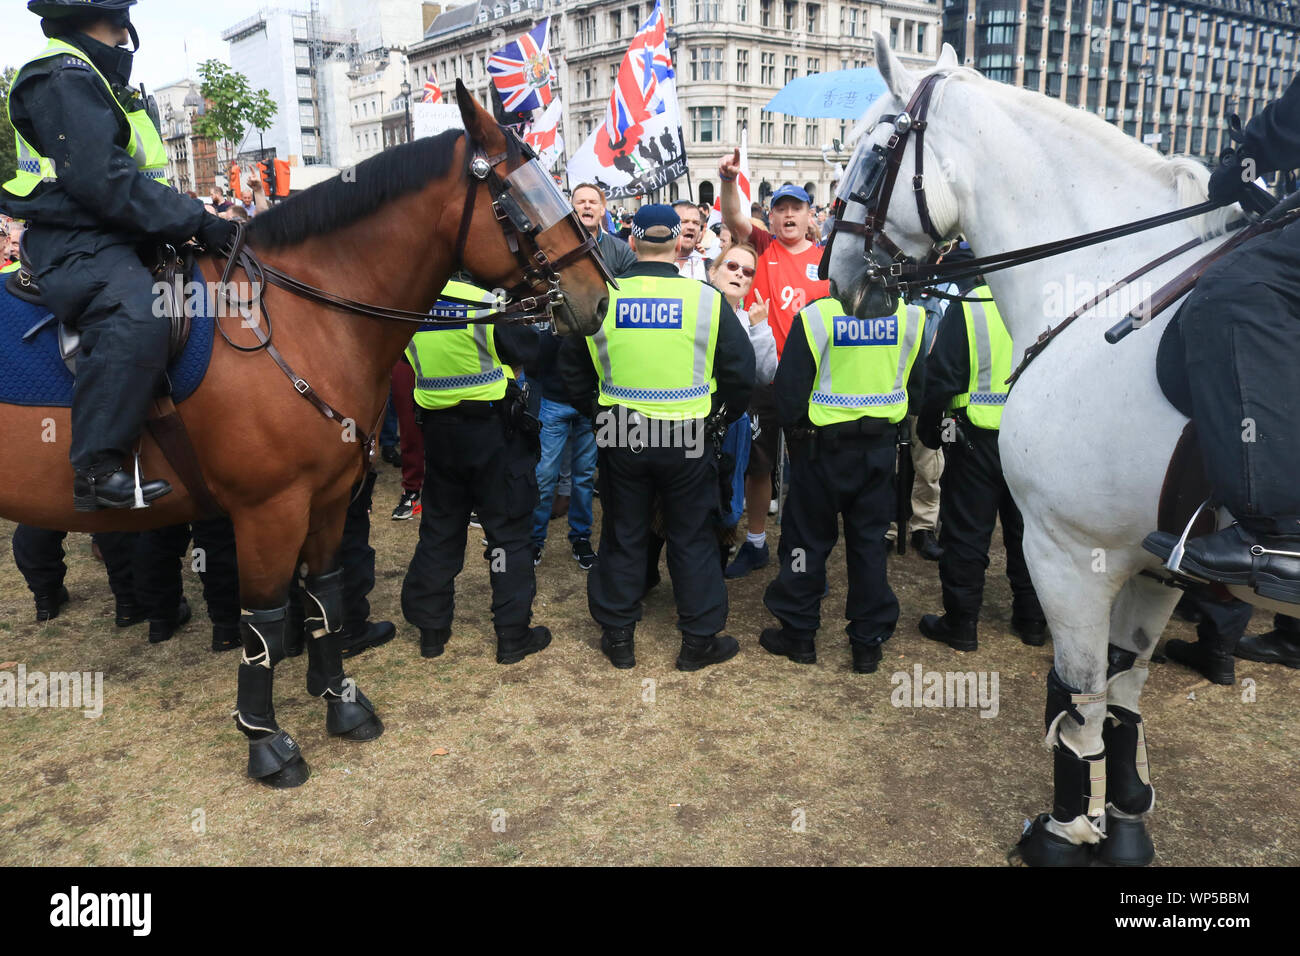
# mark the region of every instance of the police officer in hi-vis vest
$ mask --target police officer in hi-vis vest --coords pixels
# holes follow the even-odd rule
[[[128,10],[136,0],[30,0],[27,9],[40,16],[49,45],[20,68],[10,90],[7,115],[15,131],[18,171],[0,190],[0,212],[29,221],[23,246],[46,302],[60,321],[77,327],[82,335],[73,402],[70,458],[75,474],[74,503],[77,510],[132,507],[135,488],[132,470],[123,467],[135,444],[167,359],[168,323],[154,314],[153,279],[141,261],[140,250],[161,242],[179,244],[195,236],[208,250],[220,250],[234,236],[235,225],[207,212],[201,202],[178,194],[166,181],[167,150],[141,96],[128,86],[134,52],[121,48],[129,41],[140,47]],[[141,481],[146,502],[171,491],[165,480]]]
[[[428,324],[415,334],[406,353],[415,374],[414,399],[423,432],[426,462],[418,543],[402,586],[402,606],[405,619],[419,629],[422,657],[439,657],[450,637],[454,610],[454,580],[463,567],[470,513],[476,511],[486,536],[498,664],[514,663],[550,644],[549,629],[531,626],[532,603],[536,592],[531,544],[531,519],[537,496],[535,470],[538,458],[537,422],[527,414],[524,392],[516,385],[513,367],[533,362],[539,342],[533,330],[518,326],[478,324],[468,321],[494,312],[494,295],[467,282],[452,281],[443,289],[446,295],[484,302],[482,309],[442,299],[431,313],[437,318],[465,318],[462,324]]]
[[[602,327],[589,339],[569,338],[562,345],[557,364],[570,396],[585,398],[583,411],[596,425],[603,515],[598,562],[588,578],[589,609],[603,629],[601,648],[617,669],[634,667],[634,631],[647,583],[647,552],[656,497],[661,499],[669,567],[683,640],[675,666],[690,672],[735,656],[740,645],[723,634],[728,606],[716,529],[720,515],[717,463],[705,422],[725,404],[724,420],[733,421],[745,412],[753,386],[756,360],[746,332],[719,291],[697,280],[680,277],[674,264],[680,219],[670,206],[654,204],[639,208],[633,219],[631,243],[639,261],[618,278]],[[597,408],[591,409],[591,392],[596,391]]]
[[[1046,621],[1029,576],[1022,549],[1023,520],[1003,477],[998,447],[999,429],[1012,369],[1013,345],[987,285],[981,279],[966,295],[980,301],[954,301],[946,311],[927,361],[925,395],[919,420],[919,437],[930,448],[945,448],[945,470],[941,480],[940,541],[944,553],[939,561],[944,615],[925,615],[918,624],[923,635],[963,651],[975,650],[989,546],[996,521],[1001,517],[1008,575],[1013,595],[1011,629],[1029,646],[1040,646],[1046,641]]]
[[[782,625],[762,631],[759,643],[768,651],[802,664],[816,662],[814,639],[820,624],[820,604],[826,588],[826,561],[837,539],[839,518],[843,516],[848,576],[847,624],[854,672],[873,673],[882,657],[882,643],[893,635],[900,607],[887,581],[885,534],[895,514],[895,467],[900,428],[909,411],[909,393],[918,406],[923,364],[919,362],[925,314],[921,307],[900,303],[896,314],[866,319],[855,317],[835,298],[825,296],[803,309],[791,326],[773,384],[778,417],[786,427],[791,473],[779,547],[780,571],[765,593],[764,603]]]

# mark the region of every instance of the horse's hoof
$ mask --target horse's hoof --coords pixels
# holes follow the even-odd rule
[[[379,738],[384,733],[384,725],[377,715],[371,714],[365,722],[353,729],[337,735],[342,739],[357,742],[364,742]]]
[[[1131,818],[1119,817],[1108,811],[1106,815],[1106,837],[1097,848],[1097,861],[1110,866],[1146,866],[1152,863],[1154,856],[1154,845],[1147,831],[1143,818]]]
[[[297,787],[306,782],[310,775],[310,767],[300,755],[277,771],[262,777],[254,778],[260,783],[274,789],[289,789]]]
[[[1092,844],[1075,844],[1047,829],[1048,814],[1041,814],[1027,827],[1013,851],[1026,865],[1034,867],[1085,867],[1091,864]]]

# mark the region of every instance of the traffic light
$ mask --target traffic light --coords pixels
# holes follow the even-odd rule
[[[276,170],[274,162],[262,161],[257,164],[259,175],[263,184],[264,192],[268,199],[276,195]]]

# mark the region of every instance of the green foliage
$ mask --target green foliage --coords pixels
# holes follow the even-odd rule
[[[0,73],[0,183],[9,180],[16,172],[17,167],[14,131],[7,118],[8,94],[17,72],[15,67],[6,67]]]
[[[207,60],[198,67],[201,78],[200,93],[207,104],[205,113],[195,118],[194,129],[197,134],[225,145],[228,156],[233,156],[249,129],[264,131],[269,127],[278,108],[266,89],[254,91],[249,87],[247,77],[218,60]]]

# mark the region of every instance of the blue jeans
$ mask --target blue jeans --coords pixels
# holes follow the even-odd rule
[[[552,401],[542,397],[539,416],[541,451],[536,473],[539,499],[534,515],[532,541],[539,546],[545,543],[561,461],[566,445],[572,440],[572,476],[568,516],[570,541],[589,539],[591,534],[594,476],[597,459],[597,446],[591,422],[567,404]]]

